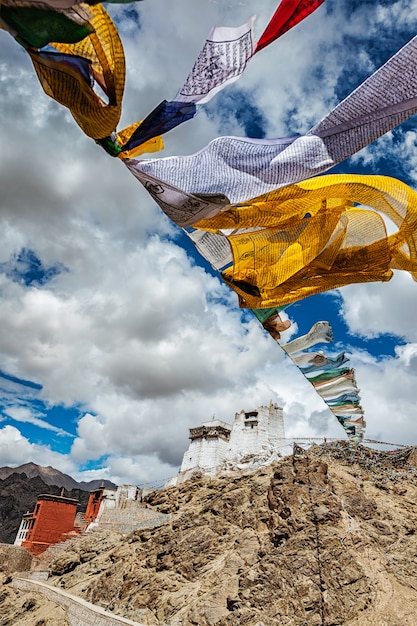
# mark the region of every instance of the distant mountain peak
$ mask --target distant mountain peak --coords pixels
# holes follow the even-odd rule
[[[24,474],[29,478],[39,477],[47,484],[62,487],[69,491],[73,489],[80,489],[90,491],[97,489],[103,484],[107,487],[115,487],[116,485],[110,481],[101,479],[85,482],[87,481],[78,482],[69,475],[62,472],[50,466],[42,466],[32,462],[28,462],[19,466],[13,468],[9,466],[0,468],[0,480],[4,480],[13,474]]]

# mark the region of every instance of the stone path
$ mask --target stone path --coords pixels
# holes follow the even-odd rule
[[[41,594],[64,609],[69,626],[119,626],[123,625],[134,626],[144,626],[144,625],[110,613],[99,607],[92,604],[61,589],[52,586],[38,580],[31,580],[19,577],[13,578],[13,587],[22,591],[28,591],[37,594]]]

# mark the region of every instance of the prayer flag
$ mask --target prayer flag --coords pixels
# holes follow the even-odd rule
[[[304,136],[265,140],[258,140],[234,137],[220,137],[211,142],[207,147],[192,155],[129,162],[128,167],[135,176],[139,171],[176,187],[186,193],[197,194],[221,193],[228,197],[231,203],[237,203],[272,190],[301,181],[321,173],[352,155],[417,112],[417,37],[415,37],[335,108],[318,124]]]
[[[104,139],[114,133],[120,117],[125,75],[125,65],[123,49],[117,30],[106,11],[101,5],[89,7],[92,16],[89,22],[94,29],[93,33],[79,42],[71,44],[54,42],[52,46],[62,54],[55,55],[28,50],[40,81],[46,93],[60,103],[68,107],[74,118],[85,134],[97,140]],[[89,85],[85,79],[85,70],[77,69],[77,62],[70,63],[69,59],[71,55],[89,61],[91,81]],[[92,85],[94,81],[99,85],[107,98],[107,102],[95,92]]]
[[[244,24],[238,27],[214,27],[210,32],[204,46],[199,55],[185,83],[176,96],[174,101],[181,102],[203,103],[207,102],[217,93],[227,85],[236,81],[241,75],[254,52],[253,33],[254,16]]]
[[[282,0],[276,11],[265,30],[261,36],[255,48],[255,54],[307,17],[322,4],[325,0]]]

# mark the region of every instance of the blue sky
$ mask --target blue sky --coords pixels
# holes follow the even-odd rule
[[[274,401],[283,406],[288,437],[344,437],[342,429],[317,395],[251,315],[238,309],[236,299],[124,167],[85,137],[66,111],[43,94],[27,56],[6,32],[0,32],[1,109],[0,288],[0,465],[17,465],[30,461],[53,466],[80,479],[106,477],[118,482],[147,483],[175,474],[188,444],[188,429],[213,416],[231,422],[236,412]],[[314,15],[255,56],[239,81],[219,94],[195,118],[166,135],[163,156],[194,153],[218,135],[276,137],[305,132],[412,37],[416,31],[417,8],[414,2],[327,0]],[[352,286],[291,305],[286,312],[293,322],[285,341],[305,332],[318,320],[330,320],[335,336],[334,344],[322,346],[328,353],[347,350],[357,373],[369,438],[417,444],[415,421],[415,383],[417,371],[416,285],[408,275],[397,272],[390,283]],[[213,0],[146,0],[133,5],[109,8],[119,27],[128,63],[122,127],[144,117],[163,99],[172,99],[185,80],[212,24],[236,26],[257,13],[256,30],[259,36],[277,6],[277,1]],[[334,171],[392,175],[417,188],[416,117],[338,167]]]

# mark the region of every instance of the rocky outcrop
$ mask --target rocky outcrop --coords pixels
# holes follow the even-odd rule
[[[7,574],[11,574],[17,572],[21,572],[30,570],[32,562],[32,556],[28,551],[21,547],[8,544],[0,543],[0,572]]]
[[[135,621],[157,626],[273,626],[284,623],[288,626],[414,626],[417,612],[417,528],[415,468],[407,460],[360,451],[342,444],[317,447],[251,475],[231,474],[211,479],[196,474],[185,484],[149,494],[147,501],[152,509],[172,516],[169,522],[157,528],[142,528],[124,537],[116,533],[99,533],[72,541],[66,551],[49,565],[51,575],[48,582],[116,614]],[[23,614],[22,607],[29,597],[14,591],[7,582],[3,587],[6,597],[0,603],[0,615],[12,615],[12,606],[20,615],[19,620],[0,623],[21,626],[35,626],[41,606]]]

